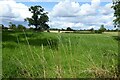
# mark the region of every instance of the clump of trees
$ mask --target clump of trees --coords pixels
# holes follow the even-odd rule
[[[9,22],[9,29],[14,30],[21,31],[26,29],[26,27],[20,24],[16,25],[11,22]],[[4,28],[3,27],[3,29],[4,29]]]
[[[73,31],[73,29],[69,27],[68,26],[66,30],[69,31]]]
[[[7,27],[6,27],[2,24],[0,24],[0,29],[8,30],[7,29],[9,28]]]
[[[106,31],[106,27],[105,29],[104,25],[101,25],[99,29],[94,31],[96,33],[101,33]]]
[[[105,29],[104,25],[101,25],[100,29],[98,30],[102,32],[106,31],[106,27]]]
[[[49,17],[46,15],[49,13],[45,12],[44,13],[44,8],[43,8],[40,6],[31,6],[29,9],[29,11],[32,13],[32,17],[30,18],[26,18],[25,21],[26,21],[30,24],[27,25],[31,26],[31,25],[35,26],[35,30],[41,30],[39,31],[46,30],[49,28],[49,27],[47,23],[49,21]]]
[[[19,24],[17,28],[19,30],[25,30],[26,28],[26,27],[20,24]]]
[[[94,30],[94,28],[91,28],[90,31],[93,32]]]
[[[11,22],[9,22],[9,28],[15,30],[17,29],[16,25]]]

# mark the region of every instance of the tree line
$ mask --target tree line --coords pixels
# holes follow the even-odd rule
[[[5,27],[2,23],[0,27],[2,27],[3,30],[26,30],[26,27],[20,24],[16,25],[11,22],[9,22],[9,27]]]
[[[114,29],[115,30],[111,29],[107,29],[103,26],[105,25],[101,25],[99,29],[97,30],[93,29],[95,28],[87,29],[83,29],[75,30],[70,27],[68,27],[65,29],[61,28],[63,29],[52,28],[49,28],[49,30],[53,30],[62,31],[89,31],[97,33],[108,32],[114,32],[118,31],[118,28]],[[17,30],[21,31],[26,30],[33,30],[34,32],[35,28],[31,27],[27,28],[24,26],[20,24],[16,25],[11,22],[9,22],[9,27],[5,27],[2,23],[0,26],[3,30]],[[48,31],[46,32],[51,32],[49,31]],[[39,30],[39,29],[38,28],[38,30]],[[40,31],[41,31],[41,30],[40,29]]]

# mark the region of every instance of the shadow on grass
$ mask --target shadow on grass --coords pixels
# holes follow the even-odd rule
[[[11,35],[13,33],[7,32],[3,32],[2,35],[2,42],[12,42],[10,41],[15,42],[17,42],[17,38],[15,36]]]
[[[33,38],[37,36],[38,36],[38,33],[33,32],[35,33],[31,32],[26,32],[24,35],[24,32],[10,31],[2,31],[2,41],[4,42],[8,42],[12,41],[13,42],[17,42],[17,36],[21,38],[25,38],[27,35],[27,38]],[[42,36],[41,32],[40,34],[39,32],[40,35],[39,36],[41,35]],[[26,35],[25,36],[25,34],[26,34]]]
[[[26,45],[29,45],[30,44],[32,46],[39,46],[44,45],[42,46],[47,46],[52,49],[57,49],[58,47],[58,39],[54,38],[49,38],[51,37],[47,38],[49,37],[44,37],[44,34],[40,33],[36,33],[30,32],[32,33],[27,32],[24,34],[25,33],[10,32],[6,31],[8,32],[3,32],[2,37],[2,39],[3,43],[10,42],[10,44],[6,43],[8,44],[3,44],[3,49],[5,47],[12,48],[17,47],[17,43],[18,43],[17,39],[17,35],[20,43],[21,44],[22,43]],[[29,44],[27,43],[26,37],[27,37]],[[43,37],[45,38],[42,38]]]
[[[12,43],[5,43],[7,44],[2,44],[2,48],[6,48],[13,49],[18,48],[18,45],[16,43],[10,44]]]
[[[33,33],[26,33],[26,37],[24,33],[22,33],[18,35],[20,39],[23,38],[25,39],[23,40],[22,41],[21,39],[20,44],[21,42],[27,45],[35,46],[39,46],[44,45],[42,46],[47,46],[52,49],[57,49],[58,47],[58,39],[54,38],[50,38],[49,36],[49,38],[45,36],[45,38],[44,35],[45,34],[40,33],[36,32],[38,33],[35,32]],[[24,38],[27,37],[28,39],[29,44],[28,44],[26,39]],[[44,38],[42,38],[43,36]]]
[[[112,36],[115,40],[120,41],[120,36]]]
[[[57,49],[58,47],[58,40],[57,39],[53,39],[43,38],[44,39],[40,38],[42,39],[28,39],[28,41],[31,46],[39,46],[44,45],[42,46],[47,46],[52,49]],[[29,44],[26,42],[26,40],[25,40],[21,42],[27,45]]]
[[[41,34],[39,36],[44,36],[42,35],[44,34],[40,33],[33,32],[35,33],[32,32],[30,33],[20,33],[19,32],[18,37],[23,38],[27,37],[28,38],[34,38],[38,36],[39,35],[37,34]]]

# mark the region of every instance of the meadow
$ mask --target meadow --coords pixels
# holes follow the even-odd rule
[[[25,31],[21,32],[11,31],[3,31],[2,34],[2,60],[3,58],[2,67],[2,77],[5,78],[101,78],[110,78],[117,77],[117,71],[118,51],[118,41],[120,40],[117,36],[117,32],[112,34],[107,33],[99,34],[92,34],[62,33],[55,33],[41,32]]]

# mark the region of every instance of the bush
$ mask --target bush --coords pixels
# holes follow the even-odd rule
[[[94,32],[88,31],[74,31],[73,33],[85,34],[94,34]]]
[[[103,32],[100,30],[95,30],[95,33],[101,34]]]

